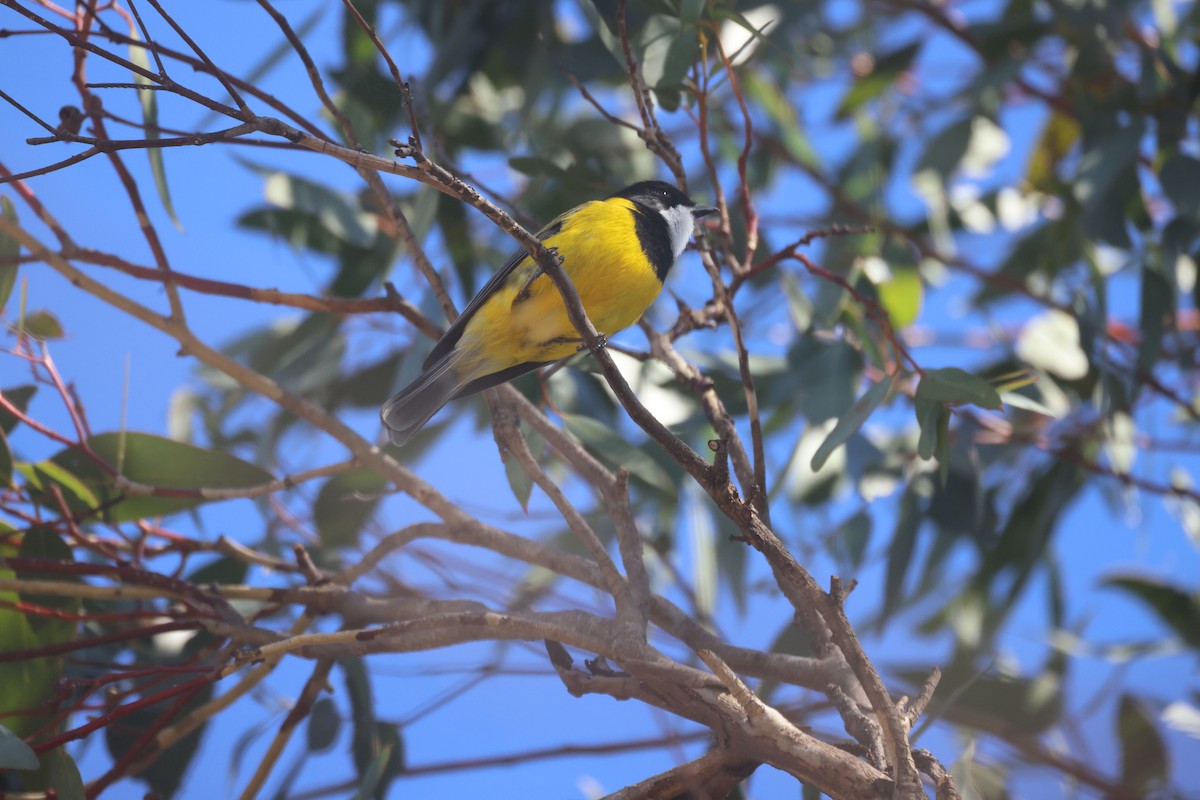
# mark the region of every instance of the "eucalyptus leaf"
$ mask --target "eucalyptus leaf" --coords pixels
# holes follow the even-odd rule
[[[73,509],[86,513],[100,513],[105,519],[118,522],[168,514],[195,507],[211,500],[202,493],[206,489],[243,489],[268,483],[274,478],[269,472],[225,452],[197,447],[151,434],[128,431],[97,434],[86,440],[90,452],[130,481],[159,490],[158,495],[127,495],[122,492],[111,473],[87,455],[74,448],[63,449],[43,467],[65,471],[62,475],[47,473],[49,481],[71,488],[65,476],[73,476],[87,490],[72,489],[68,500]]]

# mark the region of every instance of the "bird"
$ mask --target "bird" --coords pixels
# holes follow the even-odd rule
[[[392,443],[403,446],[444,404],[498,385],[578,352],[583,341],[568,317],[559,289],[523,248],[514,253],[472,299],[424,360],[421,374],[382,405],[380,415]],[[666,277],[686,247],[697,220],[718,210],[697,204],[673,184],[655,180],[637,182],[600,200],[585,202],[560,215],[536,235],[559,258],[596,330],[605,338],[635,323],[659,294]]]

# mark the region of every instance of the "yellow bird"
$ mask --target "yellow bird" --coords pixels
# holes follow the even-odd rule
[[[424,361],[422,375],[382,405],[381,418],[394,444],[404,445],[445,403],[495,386],[575,353],[581,341],[566,312],[559,290],[523,249],[513,254],[471,301]],[[606,337],[632,325],[658,296],[666,276],[685,248],[697,219],[717,210],[710,206],[699,206],[675,186],[661,181],[645,181],[634,184],[602,200],[588,202],[567,211],[539,232],[538,239],[556,251],[595,328]]]

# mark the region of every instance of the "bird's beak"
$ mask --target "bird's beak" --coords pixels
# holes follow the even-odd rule
[[[697,219],[716,213],[718,209],[712,206],[696,206],[691,209],[694,218]]]

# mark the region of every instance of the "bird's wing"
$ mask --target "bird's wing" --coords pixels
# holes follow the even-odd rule
[[[427,370],[440,359],[452,350],[459,340],[471,318],[505,283],[521,262],[528,258],[528,253],[524,248],[516,250],[466,306],[453,324],[443,335],[423,363],[422,368]],[[537,238],[543,242],[560,232],[567,219],[586,205],[576,207],[559,216],[537,233]]]

